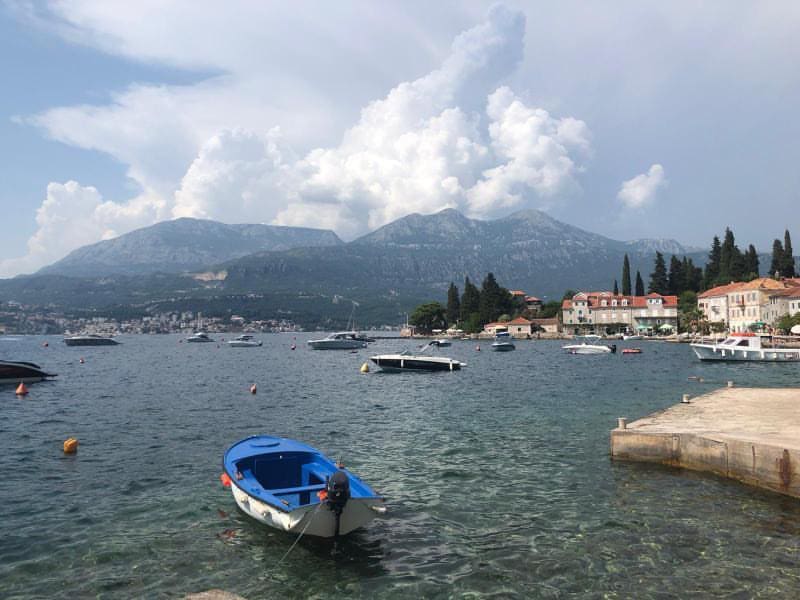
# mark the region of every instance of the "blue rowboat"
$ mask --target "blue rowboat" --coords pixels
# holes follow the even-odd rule
[[[384,498],[348,470],[340,467],[316,449],[295,440],[261,435],[246,438],[232,445],[224,454],[222,482],[231,488],[236,503],[243,512],[257,521],[280,530],[322,537],[333,537],[346,534],[364,525],[379,514],[385,513]]]

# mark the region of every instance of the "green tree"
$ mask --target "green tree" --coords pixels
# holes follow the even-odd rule
[[[477,315],[479,311],[480,293],[476,286],[470,281],[469,277],[465,277],[464,289],[461,300],[460,307],[460,315],[461,321],[465,324],[470,320],[473,314],[476,315],[474,322],[478,319]]]
[[[671,256],[668,278],[668,291],[670,294],[679,295],[685,290],[685,283],[684,263],[674,255]]]
[[[779,277],[783,275],[782,271],[784,263],[784,249],[780,239],[775,239],[773,243],[772,256],[769,275],[773,277]]]
[[[448,289],[446,314],[447,320],[449,326],[455,326],[460,318],[460,301],[458,288],[451,282]]]
[[[776,328],[782,330],[783,332],[788,334],[793,326],[800,325],[800,312],[793,315],[785,315],[778,320],[776,324]]]
[[[721,248],[721,244],[718,236],[714,236],[711,249],[709,253],[708,260],[706,264],[704,278],[704,287],[708,289],[714,286],[720,273]]]
[[[479,315],[482,326],[497,319],[500,314],[513,312],[513,302],[509,291],[498,284],[492,272],[487,274],[482,284],[479,301]]]
[[[613,293],[615,296],[619,295],[619,291],[618,284],[617,280],[615,278],[613,288]]]
[[[430,334],[433,329],[444,329],[446,326],[446,309],[438,302],[429,302],[421,305],[416,308],[410,317],[410,321],[421,333]]]
[[[692,259],[684,256],[682,264],[682,267],[684,278],[683,290],[688,290],[698,292],[701,290],[703,283],[703,272],[701,268],[695,266]]]
[[[745,262],[745,278],[749,281],[758,278],[760,268],[758,254],[753,244],[750,244],[744,256]]]
[[[542,308],[539,314],[540,318],[550,318],[555,317],[560,315],[562,303],[558,301],[550,301],[543,304]]]
[[[622,294],[626,296],[630,296],[632,292],[631,281],[631,276],[629,259],[627,253],[624,256],[623,264],[622,277]]]
[[[785,231],[783,259],[782,277],[792,278],[796,276],[795,263],[791,241],[790,234],[787,228]]]
[[[701,321],[703,320],[703,313],[697,308],[697,294],[693,291],[687,290],[680,294],[678,303],[679,317],[679,331],[697,331],[702,329]]]
[[[635,296],[644,296],[645,294],[643,281],[639,271],[637,270],[636,278],[635,283]]]
[[[654,270],[650,276],[650,280],[648,289],[648,293],[668,294],[668,280],[666,267],[663,255],[657,251],[654,263]]]

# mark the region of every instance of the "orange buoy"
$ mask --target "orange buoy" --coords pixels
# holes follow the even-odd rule
[[[257,387],[255,383],[250,386],[250,393],[252,394],[256,394],[257,392]]]
[[[20,382],[20,383],[16,389],[16,395],[21,396],[27,395],[29,392],[27,388],[24,383],[25,382]]]
[[[69,438],[63,442],[63,452],[66,454],[76,454],[78,447],[78,440],[74,438]]]
[[[230,487],[232,482],[230,478],[227,473],[222,473],[220,476],[220,480],[223,487]]]

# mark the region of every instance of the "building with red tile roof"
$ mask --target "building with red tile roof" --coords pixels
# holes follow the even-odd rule
[[[640,332],[656,332],[670,329],[677,330],[678,296],[651,293],[646,296],[627,296],[607,291],[599,292],[579,292],[571,298],[562,300],[562,322],[565,330],[572,330],[575,334],[593,332],[605,332],[625,330]]]

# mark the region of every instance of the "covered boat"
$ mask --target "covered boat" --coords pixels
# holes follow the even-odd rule
[[[701,361],[747,361],[770,362],[789,362],[800,361],[800,348],[783,348],[775,346],[764,346],[762,337],[753,333],[746,332],[744,333],[733,333],[721,342],[715,343],[693,343],[689,345]]]
[[[227,341],[227,345],[231,347],[258,347],[262,346],[262,342],[259,340],[255,340],[253,335],[247,334],[242,334],[234,339]]]
[[[599,354],[616,353],[616,345],[612,344],[611,345],[593,344],[582,343],[580,344],[576,344],[566,345],[561,348],[571,354]]]
[[[367,338],[354,331],[344,331],[340,332],[335,332],[322,339],[316,340],[310,340],[306,343],[313,349],[318,350],[332,350],[355,349],[363,348],[367,347]]]
[[[65,337],[63,341],[68,346],[101,346],[118,345],[119,343],[111,337],[94,334],[80,334],[71,336]]]
[[[0,360],[0,383],[29,383],[41,381],[47,378],[55,377],[56,375],[45,372],[37,364],[30,362]]]
[[[509,333],[506,331],[496,333],[494,342],[492,343],[491,348],[494,351],[511,351],[515,349],[515,346]]]
[[[377,515],[385,512],[384,498],[351,472],[336,464],[316,449],[295,440],[262,435],[246,438],[232,445],[224,454],[222,480],[224,485],[230,485],[235,502],[244,513],[264,524],[281,530],[322,537],[332,537],[345,534],[366,524]]]
[[[192,335],[186,339],[186,342],[195,343],[201,343],[214,342],[215,340],[210,337],[207,333],[200,331],[202,332],[197,332]]]

